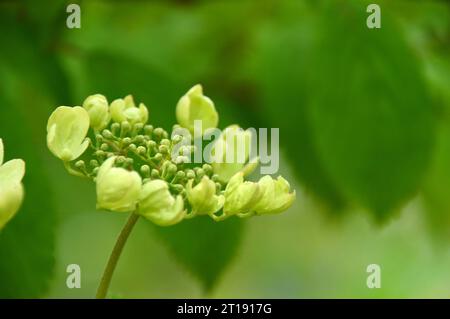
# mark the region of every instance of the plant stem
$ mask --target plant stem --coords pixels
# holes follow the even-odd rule
[[[118,237],[114,247],[112,251],[105,269],[100,283],[97,291],[96,298],[99,299],[105,299],[111,280],[119,258],[122,252],[124,246],[131,232],[139,217],[139,215],[132,213],[129,217]]]

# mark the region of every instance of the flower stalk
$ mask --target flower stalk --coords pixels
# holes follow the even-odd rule
[[[104,271],[97,291],[96,298],[101,299],[107,298],[106,297],[114,271],[116,267],[124,247],[128,239],[130,234],[139,218],[139,215],[132,213],[129,217],[125,225],[119,235],[110,256],[107,264]]]

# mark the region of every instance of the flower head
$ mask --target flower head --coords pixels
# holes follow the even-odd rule
[[[216,195],[216,186],[214,182],[207,176],[203,176],[201,180],[196,186],[192,187],[193,180],[189,181],[186,186],[186,192],[188,200],[192,207],[192,213],[200,215],[205,214],[211,215],[218,211],[223,207],[224,201],[224,195]]]
[[[202,120],[202,127],[203,131],[208,129],[217,127],[218,121],[218,114],[211,99],[203,95],[203,90],[201,85],[197,84],[188,91],[178,102],[176,108],[176,117],[178,122],[181,126],[187,128],[192,134],[194,131],[194,120]]]
[[[52,113],[48,121],[47,128],[47,143],[48,147],[53,154],[65,162],[77,159],[86,150],[89,145],[89,142],[86,138],[90,122],[88,113],[84,108],[77,106],[76,107],[60,106]]]
[[[179,195],[175,198],[169,191],[168,183],[160,179],[156,179],[148,182],[143,185],[139,203],[139,214],[143,216],[159,226],[168,226],[173,225],[181,221],[185,216],[186,212],[184,208],[183,198]]]
[[[145,124],[148,120],[148,110],[146,106],[142,103],[139,104],[139,107],[136,107],[132,96],[128,95],[123,99],[117,99],[112,102],[110,106],[110,110],[112,118],[116,122],[121,123],[127,121],[132,124],[140,123]]]
[[[140,175],[134,171],[129,171],[123,168],[113,166],[117,157],[114,156],[107,159],[101,166],[98,172],[96,181],[97,197],[97,206],[100,208],[117,212],[130,212],[135,210],[141,193],[142,181]]]
[[[106,97],[100,94],[96,94],[87,97],[83,103],[83,108],[87,109],[90,119],[90,124],[93,129],[97,131],[101,131],[108,125],[111,118],[109,111],[109,106]]]
[[[25,172],[25,164],[23,160],[19,159],[11,160],[3,164],[4,152],[2,139],[0,139],[0,229],[4,227],[7,222],[16,214],[23,200],[24,193],[23,186],[21,182]]]
[[[257,214],[274,214],[282,212],[288,209],[292,204],[296,197],[296,191],[290,192],[290,185],[283,177],[279,176],[276,180],[271,177],[267,175],[259,180],[258,184],[260,188],[263,195],[257,204],[253,207],[253,211]]]

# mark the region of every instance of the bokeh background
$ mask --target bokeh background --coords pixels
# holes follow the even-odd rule
[[[233,219],[217,224],[206,218],[197,218],[170,228],[160,228],[140,219],[124,251],[111,286],[111,298],[185,298],[208,297],[252,298],[380,298],[450,298],[450,7],[448,1],[380,1],[382,29],[371,30],[366,27],[366,1],[281,0],[261,1],[81,1],[81,29],[66,28],[68,1],[1,1],[0,8],[0,136],[5,142],[6,159],[21,158],[27,161],[26,198],[20,212],[0,234],[0,297],[91,298],[116,237],[127,217],[122,214],[95,211],[95,185],[66,173],[61,162],[52,157],[45,144],[47,117],[58,105],[80,105],[88,94],[103,93],[111,100],[131,93],[150,108],[150,123],[168,128],[175,122],[175,102],[194,84],[201,83],[220,113],[220,127],[239,122],[243,127],[279,127],[282,152],[280,173],[289,180],[299,196],[294,206],[283,214],[245,220]],[[66,266],[73,263],[81,265],[81,289],[66,288]],[[373,263],[381,265],[381,289],[366,288],[366,266]]]

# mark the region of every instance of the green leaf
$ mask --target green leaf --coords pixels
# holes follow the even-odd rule
[[[277,51],[280,55],[269,55],[271,59],[265,65],[275,62],[267,76],[265,90],[277,90],[267,106],[279,113],[281,131],[291,139],[288,155],[298,167],[308,186],[316,179],[323,185],[313,188],[316,193],[325,194],[326,199],[337,197],[367,208],[378,218],[383,218],[397,208],[413,195],[421,184],[428,165],[435,135],[434,130],[433,103],[428,93],[413,52],[407,46],[388,14],[383,15],[382,29],[370,30],[365,26],[367,15],[360,5],[341,4],[322,8],[313,21],[297,24],[296,32],[289,31],[283,41],[290,44],[289,48],[282,47]],[[269,74],[275,74],[271,80]]]
[[[25,127],[21,125],[19,131],[16,123],[23,123],[23,119],[15,112],[15,103],[6,103],[5,99],[1,97],[0,102],[3,106],[0,110],[0,126],[2,130],[0,134],[4,140],[7,159],[14,157],[23,158],[26,162],[26,174],[24,179],[25,197],[22,207],[17,214],[5,227],[0,233],[0,288],[0,298],[34,298],[42,296],[47,290],[53,272],[55,241],[54,237],[55,217],[55,211],[52,203],[51,190],[45,175],[41,159],[37,156],[38,152],[30,142],[29,135],[30,131]]]
[[[319,155],[315,141],[315,136],[308,117],[308,106],[313,98],[310,92],[308,72],[315,67],[310,66],[310,61],[315,51],[311,49],[315,44],[315,40],[318,36],[316,20],[314,14],[306,12],[291,23],[289,19],[283,19],[279,23],[270,24],[263,29],[258,39],[257,50],[256,72],[260,75],[256,79],[259,88],[260,102],[264,112],[262,113],[268,126],[280,128],[280,145],[286,154],[286,158],[295,168],[294,172],[299,180],[306,186],[306,190],[311,192],[330,208],[341,208],[347,204],[340,191],[325,170],[323,160]],[[289,42],[289,46],[283,45]]]
[[[188,89],[179,86],[170,78],[142,64],[124,56],[105,53],[105,52],[98,51],[89,54],[86,59],[85,69],[88,88],[84,95],[83,99],[90,94],[98,93],[103,94],[107,97],[110,102],[117,98],[122,98],[131,93],[137,103],[143,102],[149,108],[149,122],[156,126],[161,126],[169,130],[175,122],[175,107],[178,100]],[[78,103],[82,103],[81,99]]]
[[[428,93],[413,51],[407,47],[402,36],[387,13],[383,15],[383,28],[376,30],[369,30],[364,25],[367,14],[357,11],[357,7],[348,6],[345,16],[336,16],[335,10],[329,15],[323,30],[323,37],[313,64],[317,67],[315,75],[312,80],[314,99],[309,107],[311,124],[317,137],[317,146],[328,172],[338,186],[348,198],[370,209],[380,218],[396,209],[414,194],[420,186],[429,162],[434,140],[435,119],[433,115],[433,103]]]
[[[436,238],[448,240],[450,237],[448,230],[450,227],[450,201],[449,197],[450,181],[450,123],[443,123],[439,131],[439,136],[433,161],[432,168],[428,174],[423,193],[425,201],[425,216],[431,231]]]
[[[158,237],[160,237],[181,264],[189,270],[194,276],[200,280],[205,291],[209,291],[213,288],[219,277],[230,263],[237,252],[242,236],[244,226],[244,222],[238,218],[234,218],[218,223],[206,216],[201,216],[193,219],[184,221],[174,226],[165,228],[161,227],[154,227],[154,231]]]
[[[25,198],[21,208],[17,214],[6,226],[0,234],[0,298],[34,298],[43,296],[49,286],[55,263],[55,238],[56,216],[51,187],[47,175],[45,135],[46,120],[51,108],[55,103],[54,95],[67,99],[68,93],[65,77],[53,52],[41,49],[36,38],[30,35],[30,25],[16,21],[17,15],[11,13],[18,8],[12,7],[2,12],[0,26],[2,30],[0,41],[9,44],[0,53],[0,88],[2,92],[0,99],[0,136],[4,140],[7,159],[22,158],[26,163],[26,173],[24,178]]]

